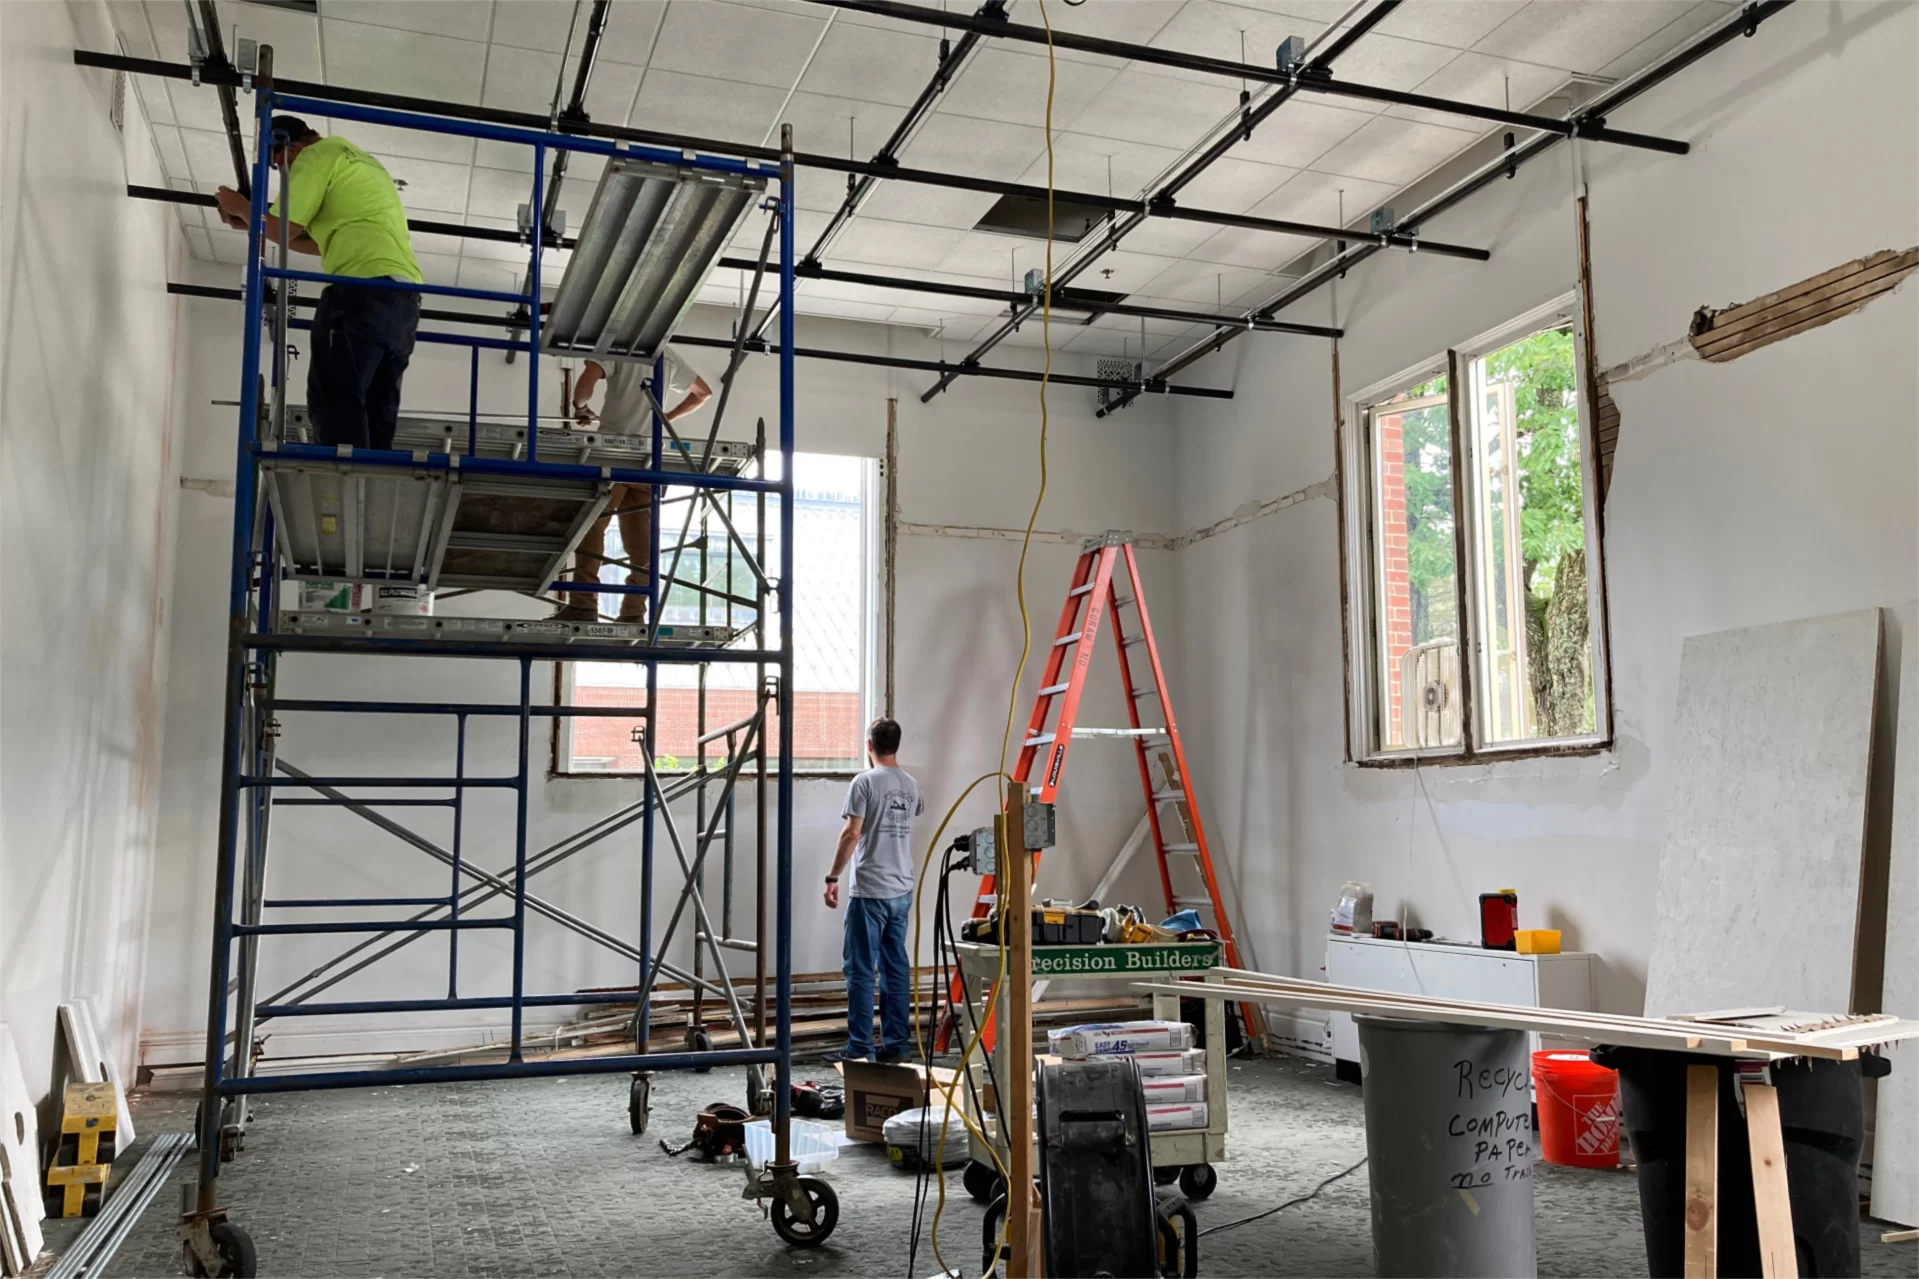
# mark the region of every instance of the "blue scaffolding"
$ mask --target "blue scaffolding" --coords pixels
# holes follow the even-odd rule
[[[251,1095],[270,1092],[634,1071],[636,1105],[653,1071],[746,1064],[762,1084],[768,1067],[775,1156],[749,1180],[749,1194],[770,1200],[775,1229],[792,1244],[822,1243],[837,1221],[837,1204],[825,1182],[799,1175],[790,1151],[794,383],[794,167],[789,133],[778,164],[278,94],[272,85],[270,50],[263,49],[256,101],[233,530],[216,879],[197,1195],[182,1218],[183,1256],[193,1274],[253,1274],[254,1246],[220,1202],[216,1183]],[[761,268],[778,233],[779,399],[777,478],[768,478],[766,428],[760,427],[757,476],[707,465],[714,453],[678,439],[653,396],[651,446],[641,467],[570,460],[541,455],[542,254],[552,240],[542,222],[547,155],[569,151],[778,183]],[[504,623],[485,634],[456,626],[383,629],[346,617],[347,629],[285,625],[278,594],[294,588],[274,486],[299,465],[357,475],[482,479],[500,495],[559,482],[646,486],[653,512],[644,586],[542,580],[544,589],[648,596],[648,623],[637,636],[631,626]],[[265,263],[273,114],[284,111],[526,146],[534,157],[527,289],[522,293],[351,279],[288,268],[283,223],[276,266]],[[333,448],[290,439],[285,405],[286,339],[291,286],[336,282],[507,304],[526,317],[523,339],[420,331],[417,341],[471,347],[474,371],[464,442],[451,430],[443,450]],[[529,857],[527,833],[534,718],[605,715],[608,709],[533,702],[534,662],[640,662],[646,667],[645,797],[579,835]],[[590,842],[636,823],[641,827],[641,918],[639,943],[614,947],[640,965],[634,991],[539,993],[525,990],[528,909],[561,917],[527,892],[527,878]],[[478,1009],[511,1011],[507,1061],[257,1076],[251,1068],[252,1033],[259,1019],[320,1014],[391,1014]],[[777,503],[779,564],[758,566],[752,647],[733,647],[738,631],[662,626],[660,517],[665,485],[709,506],[738,540],[717,493],[750,496],[759,508],[763,555],[766,503]],[[447,896],[267,899],[264,889],[270,811],[286,803],[347,808],[410,840],[452,867]],[[697,891],[705,856],[744,763],[758,755],[761,797],[769,767],[762,731],[769,709],[777,718],[771,935],[759,934],[759,1033],[751,1036],[723,970],[716,984],[699,970],[702,941],[717,960],[731,917],[731,820],[727,820],[727,925],[716,929]],[[411,939],[439,931],[448,936],[447,998],[313,1002],[315,990],[259,1001],[254,983],[261,937],[362,933]],[[281,655],[305,652],[449,657],[517,663],[517,703],[285,699],[274,696]],[[438,715],[453,719],[453,768],[449,776],[312,776],[275,757],[276,714]],[[710,733],[702,732],[700,766],[690,780],[664,784],[652,766],[660,663],[700,664],[721,663],[749,664],[760,671],[753,716]],[[526,1008],[637,1002],[634,1053],[565,1060],[528,1060],[522,1051]],[[737,1049],[649,1053],[651,994],[662,972],[687,981],[696,998],[724,992],[741,1033]],[[482,457],[477,364],[481,350],[527,353],[527,401],[523,456]],[[512,870],[493,874],[468,865],[461,843],[465,794],[472,789],[511,790],[515,799]],[[512,933],[511,994],[463,997],[458,990],[458,938],[464,930]],[[517,770],[506,776],[478,776],[467,771],[467,725],[474,716],[517,720]],[[656,818],[689,880],[656,954],[653,924]],[[452,810],[452,849],[438,849],[373,810],[414,805]],[[408,917],[265,920],[267,909],[427,908]],[[699,795],[698,846],[691,863],[666,804],[690,792]],[[666,946],[691,901],[696,961],[691,974],[665,962]],[[773,943],[772,1043],[765,1042],[765,944]],[[435,791],[445,798],[349,796],[347,789]],[[707,740],[727,742],[725,769],[705,769]],[[778,643],[766,644],[767,595],[777,600]],[[605,496],[577,516],[572,540],[605,509]],[[710,818],[703,784],[717,776],[725,786]],[[510,913],[474,911],[481,901],[509,898]],[[390,947],[335,975],[326,986],[372,963]],[[263,404],[262,371],[272,374],[273,400]],[[684,534],[665,579],[674,582]],[[727,384],[744,349],[736,342]]]

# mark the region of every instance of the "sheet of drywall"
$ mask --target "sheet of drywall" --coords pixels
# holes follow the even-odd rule
[[[39,1175],[39,1142],[36,1111],[21,1068],[13,1034],[5,1024],[0,1024],[0,1242],[6,1246],[10,1274],[23,1274],[43,1248],[41,1225],[44,1214]]]
[[[1851,1003],[1868,777],[1880,639],[1880,612],[1865,610],[1689,637],[1683,647],[1669,771],[1670,783],[1645,1005],[1648,1016],[1774,1003],[1797,1009],[1847,1012]]]
[[[1887,899],[1887,936],[1882,1009],[1905,1017],[1919,1016],[1919,602],[1898,611],[1902,644],[1895,759],[1891,859]],[[1888,1053],[1893,1073],[1878,1083],[1871,1207],[1872,1216],[1908,1225],[1919,1224],[1919,1154],[1912,1137],[1919,1132],[1919,1044]]]

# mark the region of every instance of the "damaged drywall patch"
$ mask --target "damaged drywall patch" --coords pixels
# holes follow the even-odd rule
[[[1919,246],[1902,252],[1886,250],[1852,261],[1756,299],[1719,310],[1701,308],[1694,316],[1688,340],[1700,357],[1710,362],[1725,362],[1851,314],[1896,287],[1919,266]]]

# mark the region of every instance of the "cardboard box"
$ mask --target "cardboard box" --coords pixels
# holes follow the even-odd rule
[[[926,1069],[917,1064],[883,1064],[871,1062],[843,1062],[836,1065],[843,1078],[845,1090],[844,1132],[856,1141],[883,1143],[883,1125],[888,1118],[907,1110],[926,1105],[929,1089],[929,1077]],[[930,1084],[944,1086],[956,1078],[952,1069],[933,1067],[930,1072]]]
[[[1203,1102],[1207,1100],[1207,1077],[1202,1074],[1181,1076],[1164,1076],[1142,1080],[1142,1089],[1148,1107],[1191,1102]]]
[[[1148,1105],[1146,1109],[1148,1130],[1153,1132],[1206,1127],[1208,1120],[1207,1105],[1204,1101],[1180,1104]]]
[[[1142,1078],[1149,1079],[1171,1076],[1201,1074],[1205,1072],[1205,1049],[1186,1049],[1185,1050],[1134,1054],[1133,1058],[1138,1065]]]

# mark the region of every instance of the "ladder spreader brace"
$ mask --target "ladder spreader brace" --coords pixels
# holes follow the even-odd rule
[[[1015,783],[1031,785],[1030,795],[1042,804],[1055,802],[1069,745],[1077,737],[1124,737],[1134,744],[1160,879],[1169,916],[1187,907],[1211,912],[1207,926],[1218,933],[1227,963],[1241,967],[1239,952],[1200,817],[1139,574],[1132,533],[1113,530],[1085,541],[1069,588],[1013,775]],[[1109,614],[1130,725],[1123,729],[1078,727],[1077,718],[1102,619]],[[1171,859],[1189,860],[1197,868],[1203,892],[1178,891]],[[1256,1005],[1240,1004],[1242,1024],[1250,1041],[1264,1039],[1264,1018]],[[974,918],[987,916],[995,897],[995,879],[984,875],[973,911]],[[1143,724],[1140,703],[1156,697],[1161,711],[1161,726]],[[1146,683],[1137,682],[1134,671],[1137,647],[1144,646]],[[1131,606],[1137,618],[1137,634],[1129,634],[1120,610]],[[956,980],[949,997],[954,1008],[964,996]],[[1171,827],[1177,827],[1180,838],[1167,837]],[[1172,808],[1171,822],[1161,810]]]

